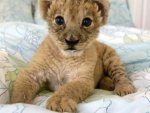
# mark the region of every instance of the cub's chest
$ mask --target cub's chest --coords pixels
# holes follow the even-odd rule
[[[56,59],[51,59],[51,63],[49,64],[48,69],[51,74],[49,75],[54,76],[63,77],[68,76],[72,78],[74,76],[78,73],[85,69],[88,71],[89,68],[87,67],[91,67],[89,66],[95,64],[94,61],[90,61],[85,59],[79,58],[72,58],[64,59],[54,58]]]
[[[51,59],[51,63],[49,65],[48,70],[47,79],[49,82],[49,86],[51,90],[57,90],[57,88],[66,83],[73,80],[77,79],[81,77],[88,76],[87,74],[91,73],[92,74],[94,73],[94,69],[96,64],[96,58],[91,57],[85,58],[87,57],[80,57],[82,58],[78,57],[80,58],[57,58]]]

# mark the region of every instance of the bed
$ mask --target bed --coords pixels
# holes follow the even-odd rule
[[[112,3],[109,21],[108,20],[109,24],[105,26],[100,29],[100,33],[97,39],[99,41],[106,43],[115,49],[120,57],[124,64],[129,77],[132,81],[134,85],[137,89],[137,92],[123,97],[119,97],[112,92],[99,89],[94,89],[93,94],[84,101],[78,105],[77,113],[150,113],[150,31],[133,28],[133,23],[131,20],[131,15],[128,13],[129,17],[123,18],[123,21],[120,17],[117,21],[113,19],[113,10],[117,10],[116,7],[122,5],[122,9],[128,11],[127,6],[124,6],[125,0],[121,0],[116,3],[116,0],[111,0],[111,4]],[[29,9],[30,11],[23,10],[23,12],[17,13],[13,12],[18,12],[19,8],[14,10],[6,9],[5,10],[10,13],[0,17],[1,24],[0,22],[0,113],[55,113],[55,112],[45,109],[46,102],[48,98],[50,98],[53,93],[46,90],[41,91],[34,100],[34,105],[25,104],[21,103],[15,104],[9,104],[8,105],[13,85],[18,74],[21,69],[26,66],[32,57],[32,56],[44,38],[47,33],[47,28],[45,22],[41,18],[39,14],[38,6],[36,0],[15,0],[15,5],[19,4],[24,3],[24,9]],[[9,0],[3,0],[2,4],[5,5]],[[0,3],[0,11],[5,9],[2,9]],[[29,12],[34,9],[34,13]],[[124,26],[131,26],[129,27],[121,27]],[[11,8],[17,8],[12,6],[11,6]],[[15,15],[13,14],[19,14],[19,16]]]

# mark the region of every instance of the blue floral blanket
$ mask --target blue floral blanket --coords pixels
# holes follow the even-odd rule
[[[150,32],[148,31],[131,28],[111,26],[105,26],[99,31],[101,31],[99,35],[97,40],[106,43],[114,48],[117,52],[121,59],[125,65],[127,71],[130,78],[137,89],[136,93],[132,94],[122,97],[115,95],[111,92],[98,89],[95,89],[92,96],[91,96],[84,101],[78,105],[78,109],[77,113],[150,113],[150,53]],[[8,104],[9,102],[9,98],[11,94],[11,90],[17,76],[17,75],[21,68],[25,67],[32,57],[32,56],[40,44],[44,39],[47,33],[47,28],[39,25],[32,24],[26,23],[17,22],[15,23],[4,23],[0,24],[0,113],[55,113],[51,111],[46,109],[45,110],[45,105],[48,98],[50,98],[53,93],[48,91],[43,91],[37,95],[34,101],[34,105],[29,105],[21,103],[12,105]]]

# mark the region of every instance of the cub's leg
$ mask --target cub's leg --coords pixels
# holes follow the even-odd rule
[[[27,70],[29,69],[22,71],[19,75],[16,80],[16,82],[14,86],[13,91],[11,98],[11,103],[32,103],[34,97],[40,88],[40,86],[35,75],[36,73],[35,74],[33,70]]]
[[[108,90],[110,91],[113,91],[115,87],[113,82],[111,78],[106,76],[104,76],[100,81],[99,85],[97,86],[101,89]]]
[[[47,104],[47,108],[53,110],[53,111],[62,112],[67,112],[71,113],[76,111],[77,105],[77,103],[81,102],[83,100],[89,96],[92,92],[94,88],[94,81],[93,79],[91,80],[84,78],[80,78],[77,80],[75,80],[71,82],[65,84],[56,91],[52,97],[48,100]]]
[[[104,67],[105,72],[107,72],[107,75],[111,78],[113,83],[115,87],[114,92],[119,95],[122,96],[132,93],[136,92],[135,91],[135,87],[132,84],[130,80],[128,78],[127,74],[123,65],[123,64],[120,59],[117,55],[115,51],[116,50],[114,50],[110,47],[106,45],[102,44],[103,45],[99,45],[99,47],[103,46],[104,50],[102,54],[101,55],[102,60]],[[101,50],[100,47],[99,49]]]

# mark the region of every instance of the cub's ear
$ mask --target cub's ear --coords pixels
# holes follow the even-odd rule
[[[40,10],[42,16],[46,21],[47,18],[48,10],[50,7],[52,0],[39,0]]]
[[[98,6],[97,11],[98,9],[98,13],[99,11],[102,17],[102,23],[103,25],[106,24],[108,18],[109,8],[110,7],[109,0],[94,0],[94,1]]]

